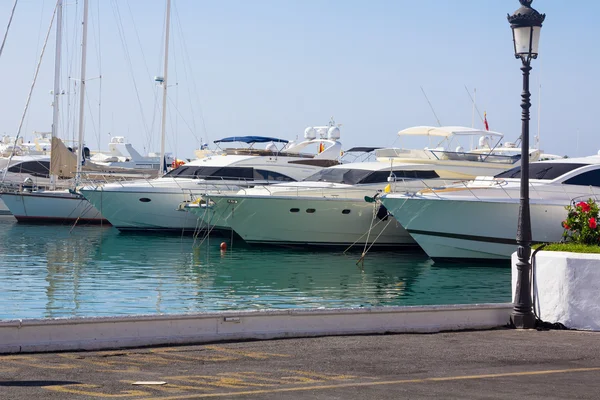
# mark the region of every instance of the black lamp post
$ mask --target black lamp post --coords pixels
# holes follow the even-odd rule
[[[522,107],[521,160],[520,204],[517,237],[518,248],[517,277],[516,291],[511,319],[516,328],[527,329],[535,328],[531,290],[531,265],[530,261],[532,237],[529,202],[529,132],[530,108],[529,75],[531,68],[530,64],[531,60],[537,58],[541,26],[545,18],[545,14],[541,14],[531,7],[532,0],[519,0],[522,6],[512,15],[508,15],[508,20],[512,29],[514,45],[515,57],[522,60],[523,86],[521,109]]]

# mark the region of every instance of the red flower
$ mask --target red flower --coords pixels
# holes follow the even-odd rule
[[[568,224],[566,220],[562,222],[562,225],[564,229],[569,230],[570,230],[570,226]]]
[[[586,213],[589,212],[591,207],[590,206],[587,202],[579,202],[578,204],[577,202],[577,207],[580,207],[582,211]]]
[[[595,218],[593,217],[589,219],[589,227],[592,229],[596,229],[597,225],[597,222]]]

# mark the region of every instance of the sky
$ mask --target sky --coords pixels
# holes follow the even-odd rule
[[[521,61],[514,59],[511,30],[505,16],[520,7],[518,0],[251,0],[172,0],[169,60],[166,148],[180,158],[190,158],[201,143],[236,135],[263,135],[290,139],[301,138],[306,127],[327,124],[332,117],[340,126],[344,146],[398,146],[397,131],[418,125],[472,125],[473,108],[470,96],[476,90],[475,128],[483,128],[480,116],[486,111],[490,129],[504,133],[506,140],[515,141],[521,133]],[[111,136],[124,136],[142,153],[159,152],[162,90],[152,79],[163,74],[165,0],[90,0],[89,10],[85,126],[86,146],[106,150]],[[531,142],[539,128],[541,147],[548,153],[573,156],[594,155],[600,150],[595,124],[599,107],[600,27],[594,19],[600,12],[599,1],[534,0],[532,7],[547,15],[541,32],[540,57],[532,62]],[[0,99],[0,133],[16,134],[45,38],[57,0],[19,0],[0,62],[3,90]],[[78,93],[81,59],[81,15],[83,0],[65,0],[61,83],[59,136],[67,139],[77,137]],[[26,140],[32,140],[32,132],[51,130],[55,41],[53,26],[21,132]],[[4,35],[14,0],[0,1],[0,35]],[[418,148],[428,143],[414,143]]]

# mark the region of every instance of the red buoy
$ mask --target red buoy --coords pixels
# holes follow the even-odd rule
[[[226,242],[222,242],[220,245],[220,249],[224,251],[225,250],[227,249],[227,245]]]

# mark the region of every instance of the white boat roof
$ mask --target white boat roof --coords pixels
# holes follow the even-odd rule
[[[600,164],[600,155],[594,155],[590,156],[571,158],[562,158],[539,161],[545,163],[567,163],[590,164]]]
[[[447,137],[460,135],[473,136],[486,136],[504,137],[502,133],[466,127],[460,126],[443,126],[439,127],[427,126],[417,126],[408,128],[398,131],[398,136],[428,136]]]

